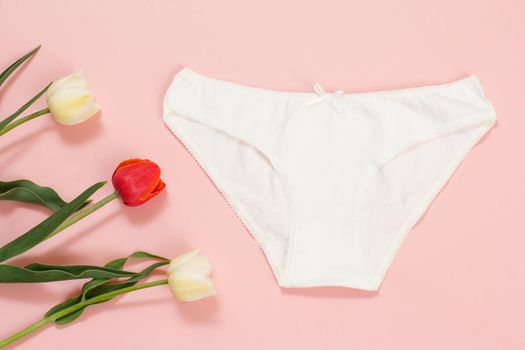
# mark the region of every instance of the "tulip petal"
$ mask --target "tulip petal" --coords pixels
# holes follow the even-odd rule
[[[46,93],[46,98],[48,98],[56,91],[60,88],[65,86],[70,87],[78,87],[87,88],[87,81],[83,76],[81,72],[77,72],[54,81],[49,88]]]
[[[136,158],[133,158],[123,161],[118,165],[113,174],[114,175],[116,171],[123,167],[143,161],[142,159]]]
[[[168,272],[173,268],[180,266],[189,261],[194,257],[201,253],[199,249],[194,249],[184,254],[180,255],[173,259],[172,259],[168,268]]]
[[[80,87],[68,87],[57,91],[52,95],[48,97],[48,102],[51,110],[60,110],[76,108],[80,107],[84,103],[92,102],[94,98],[93,94],[89,89]]]
[[[155,196],[156,195],[162,191],[166,186],[164,182],[160,179],[159,180],[156,186],[151,193],[151,197]]]
[[[216,291],[211,280],[208,278],[185,273],[174,273],[169,275],[168,280],[169,287],[176,298],[182,301],[195,301],[210,296],[216,295]]]
[[[75,113],[77,118],[72,119],[68,119],[64,121],[66,122],[61,122],[61,124],[71,126],[69,125],[74,125],[79,124],[89,119],[100,111],[100,109],[99,105],[93,102],[92,103],[86,104],[83,106],[77,109]]]
[[[184,271],[185,273],[189,273],[197,275],[206,276],[211,272],[211,266],[210,262],[208,258],[202,255],[200,255],[198,250],[195,250],[183,255],[176,258],[171,261],[168,267],[168,274],[175,273],[179,271]]]
[[[96,103],[92,102],[93,103],[86,104],[74,110],[69,110],[61,111],[61,113],[55,113],[53,116],[55,121],[63,125],[69,126],[79,124],[87,120],[96,114],[100,111],[100,107]],[[75,116],[74,118],[70,118],[71,114]]]

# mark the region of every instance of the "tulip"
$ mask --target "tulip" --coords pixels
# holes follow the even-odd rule
[[[48,85],[16,112],[2,121],[0,121],[0,136],[6,133],[20,125],[38,117],[48,114],[58,123],[64,125],[75,125],[84,122],[99,112],[100,108],[94,101],[93,93],[89,89],[86,81],[81,73],[76,73],[57,80]],[[44,93],[47,101],[47,108],[40,110],[18,119],[15,119],[39,98]]]
[[[110,301],[117,296],[136,291],[168,284],[175,297],[182,301],[193,301],[217,294],[209,277],[210,269],[210,261],[196,249],[171,260],[141,252],[142,257],[146,254],[160,261],[154,265],[158,267],[168,264],[167,279],[156,280],[139,284],[131,283],[127,286],[123,285],[121,287],[109,280],[101,280],[97,286],[102,287],[112,286],[103,293],[92,296],[88,294],[81,294],[62,303],[60,308],[54,307],[40,320],[10,336],[0,341],[0,348],[8,345],[20,339],[38,329],[50,323],[60,323],[56,320],[66,319],[76,315],[67,322],[74,321],[87,307]],[[93,283],[89,281],[85,286]],[[156,269],[149,270],[148,274]],[[141,279],[147,277],[142,275]]]
[[[160,178],[160,169],[157,164],[148,160],[138,159],[129,159],[120,163],[115,170],[113,174],[112,179],[115,191],[99,201],[68,218],[59,226],[46,237],[49,238],[84,218],[107,204],[116,198],[120,198],[126,206],[137,206],[143,204],[160,193],[165,188],[165,184]]]
[[[208,258],[200,254],[198,250],[193,250],[172,260],[168,267],[168,283],[171,290],[175,297],[182,301],[194,301],[217,294],[209,277],[211,266]]]
[[[62,78],[53,82],[47,90],[45,95],[50,112],[55,121],[63,125],[75,125],[83,122],[90,118],[99,112],[100,108],[94,101],[94,95],[89,89],[85,79],[81,73],[76,73]]]
[[[45,240],[55,235],[101,208],[115,199],[120,198],[125,206],[138,206],[145,203],[157,195],[165,188],[165,184],[160,178],[160,169],[158,165],[148,160],[138,159],[129,159],[119,164],[115,170],[112,177],[115,191],[98,201],[90,205],[89,197],[104,185],[105,181],[94,184],[69,203],[64,202],[55,192],[48,188],[42,188],[33,183],[31,187],[32,195],[38,197],[37,192],[45,191],[49,201],[61,206],[51,216],[16,239],[0,247],[0,263],[28,250]],[[28,196],[21,199],[27,201]]]
[[[137,206],[146,202],[157,195],[165,188],[165,184],[160,178],[160,169],[158,165],[148,160],[140,159],[129,159],[119,164],[113,174],[112,181],[114,188],[125,205],[130,206]]]

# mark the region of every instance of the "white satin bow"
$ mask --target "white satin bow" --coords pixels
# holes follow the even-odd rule
[[[313,89],[319,96],[307,102],[307,106],[312,106],[320,102],[325,101],[329,102],[332,107],[333,107],[335,111],[339,112],[341,110],[341,106],[337,100],[343,98],[345,94],[343,90],[338,90],[332,93],[326,93],[320,84],[315,84]]]

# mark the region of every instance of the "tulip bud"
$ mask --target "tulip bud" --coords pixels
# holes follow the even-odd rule
[[[130,206],[137,206],[144,203],[158,194],[165,188],[165,184],[160,178],[160,169],[157,164],[148,160],[140,159],[129,159],[119,164],[113,174],[112,181],[114,188],[125,205]]]
[[[49,110],[55,121],[63,125],[73,125],[81,123],[92,117],[94,115],[99,112],[100,108],[94,101],[94,95],[89,89],[85,80],[81,73],[76,73],[57,80],[53,82],[46,92],[46,98]]]
[[[198,250],[193,250],[172,260],[168,267],[168,283],[171,290],[175,297],[182,301],[195,301],[206,297],[215,295],[216,291],[209,277],[211,270],[211,266],[208,258],[200,254]]]

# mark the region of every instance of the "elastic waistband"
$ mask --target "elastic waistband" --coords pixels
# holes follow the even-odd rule
[[[304,97],[311,98],[318,95],[314,92],[298,92],[275,90],[249,86],[229,81],[213,78],[203,75],[185,67],[176,74],[174,81],[179,80],[186,80],[203,83],[203,84],[219,86],[222,88],[239,93],[244,94],[272,95],[276,97]],[[384,90],[350,93],[344,93],[344,99],[363,99],[383,97],[389,98],[390,97],[413,96],[423,94],[431,93],[435,91],[449,88],[464,87],[468,88],[481,89],[480,83],[478,79],[475,75],[469,75],[464,78],[459,79],[451,82],[433,85],[428,85],[390,90]]]

